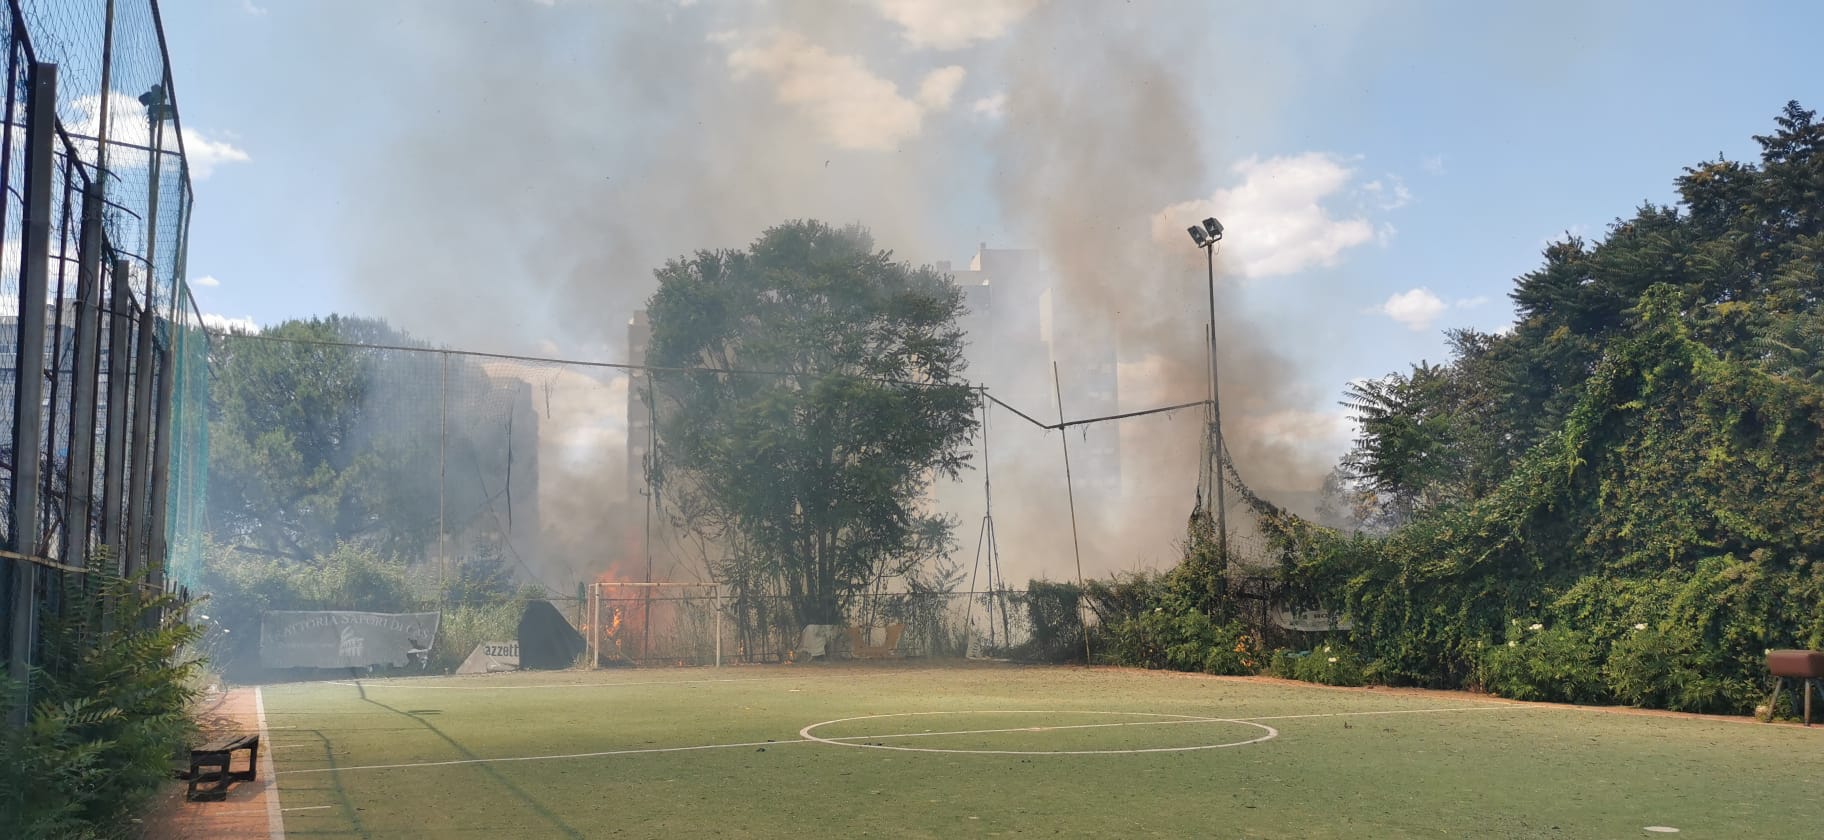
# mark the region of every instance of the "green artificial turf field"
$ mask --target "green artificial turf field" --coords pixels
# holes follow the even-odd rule
[[[1464,695],[1340,689],[1266,681],[1109,669],[802,665],[777,667],[540,673],[267,686],[263,695],[288,837],[946,837],[999,836],[1328,837],[1824,837],[1824,729],[1518,704]]]

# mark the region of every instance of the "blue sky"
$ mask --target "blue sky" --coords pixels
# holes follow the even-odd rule
[[[692,248],[742,245],[767,223],[805,214],[867,223],[904,258],[965,261],[976,246],[1049,247],[1107,239],[1099,257],[1148,274],[1145,306],[1168,306],[1176,290],[1199,295],[1201,262],[1180,230],[1209,208],[1231,226],[1223,262],[1224,303],[1288,379],[1257,417],[1331,457],[1347,434],[1334,401],[1346,381],[1445,357],[1444,327],[1502,328],[1513,319],[1505,294],[1550,238],[1570,231],[1593,237],[1644,200],[1669,201],[1679,168],[1719,154],[1746,159],[1785,101],[1824,104],[1824,56],[1814,48],[1824,9],[1813,3],[1624,2],[1301,4],[1293,13],[1264,4],[1035,0],[679,3],[674,0],[184,0],[162,10],[186,130],[212,143],[214,165],[198,183],[188,267],[203,310],[262,323],[335,311],[384,315],[431,339],[461,345],[622,361],[616,326],[647,291],[656,261]],[[1156,94],[1185,118],[1139,111]],[[1066,205],[1086,208],[1051,225],[1032,220]]]

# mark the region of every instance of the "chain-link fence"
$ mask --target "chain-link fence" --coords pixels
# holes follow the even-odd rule
[[[598,668],[622,665],[688,665],[777,663],[810,659],[1017,658],[1027,654],[1033,630],[1023,591],[865,593],[853,598],[841,624],[805,627],[794,622],[792,604],[784,597],[731,595],[711,584],[602,583],[580,607],[576,626],[588,640]]]
[[[591,585],[622,588],[602,616],[565,612],[597,644],[602,664],[700,664],[714,660],[717,641],[725,662],[782,662],[803,648],[805,625],[829,616],[831,627],[901,628],[894,649],[922,656],[1081,657],[1081,633],[1050,619],[1036,623],[1026,578],[1075,571],[1067,477],[1056,465],[1059,427],[1019,418],[996,429],[995,461],[981,440],[981,471],[927,492],[931,511],[952,516],[951,538],[913,571],[879,575],[875,586],[842,588],[833,602],[808,608],[727,517],[692,516],[694,499],[652,467],[652,448],[660,441],[646,389],[687,372],[628,364],[539,359],[425,346],[376,319],[327,318],[211,335],[215,407],[207,528],[222,546],[222,576],[234,565],[301,569],[328,569],[337,553],[351,546],[377,561],[401,566],[420,605],[445,607],[527,597],[527,590],[586,606]],[[1102,567],[1131,524],[1107,510],[1082,515],[1084,540]],[[300,595],[294,608],[380,609],[360,588],[344,588],[331,600]],[[1013,473],[1011,513],[986,517],[987,472]],[[705,596],[639,592],[638,587],[667,580],[686,586],[720,585],[720,608]],[[643,361],[641,322],[630,323],[628,356]],[[1017,556],[1040,573],[1009,575],[1002,554]],[[263,598],[269,609],[287,586],[274,583]],[[1069,436],[1086,423],[1129,419],[1127,415],[1068,423]],[[838,648],[853,647],[845,629],[834,637]],[[1195,403],[1138,413],[1148,415],[1195,407]],[[877,632],[862,640],[862,648],[882,644]]]
[[[139,576],[152,588],[184,582],[198,552],[206,462],[207,338],[183,277],[185,241],[192,200],[175,97],[154,0],[9,0],[0,25],[7,46],[4,132],[0,139],[0,372],[0,529],[7,547],[5,649],[12,677],[21,683],[39,654],[45,617],[67,612],[69,596],[93,590],[71,579],[94,570]]]

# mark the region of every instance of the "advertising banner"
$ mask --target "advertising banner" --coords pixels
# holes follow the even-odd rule
[[[456,674],[477,674],[519,670],[520,648],[518,641],[491,641],[479,644],[470,655],[457,669]]]
[[[410,664],[410,654],[428,652],[437,634],[439,612],[398,614],[340,611],[269,611],[262,613],[260,650],[262,664],[269,668],[346,668],[384,665],[399,666]]]
[[[1320,632],[1336,630],[1346,631],[1352,629],[1351,622],[1345,617],[1321,609],[1292,609],[1282,605],[1275,605],[1271,611],[1271,617],[1275,624],[1284,629],[1312,632]]]

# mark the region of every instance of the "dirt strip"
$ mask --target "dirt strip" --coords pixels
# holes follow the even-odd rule
[[[186,783],[174,780],[145,819],[143,837],[149,840],[188,840],[192,838],[284,838],[282,822],[270,755],[271,741],[263,734],[259,690],[250,686],[206,697],[198,717],[206,737],[262,732],[261,754],[256,781],[235,783],[224,802],[189,802],[185,797]],[[239,757],[234,769],[242,769]]]

